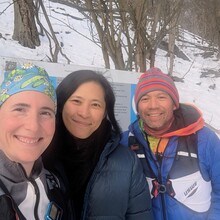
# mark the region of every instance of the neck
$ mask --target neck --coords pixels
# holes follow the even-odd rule
[[[147,134],[152,136],[155,137],[159,138],[163,136],[161,135],[163,135],[168,132],[174,120],[174,116],[170,121],[169,123],[168,123],[163,127],[157,130],[149,127],[148,125],[144,123],[144,130]]]
[[[22,166],[24,169],[27,176],[28,177],[29,177],[32,171],[33,166],[32,162],[31,164],[22,164]]]

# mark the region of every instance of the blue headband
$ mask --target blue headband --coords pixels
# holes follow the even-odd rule
[[[52,99],[56,106],[56,94],[55,89],[51,82],[47,73],[43,68],[39,67],[29,64],[25,64],[21,66],[18,66],[13,70],[6,75],[5,78],[0,87],[0,106],[11,96],[17,93],[25,91],[37,91],[43,93],[47,95]]]

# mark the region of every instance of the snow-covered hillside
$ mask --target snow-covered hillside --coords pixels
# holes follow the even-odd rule
[[[210,52],[208,45],[199,37],[182,30],[177,44],[179,48],[187,58],[176,57],[173,76],[181,80],[175,81],[180,94],[181,102],[193,103],[202,110],[206,122],[218,131],[220,131],[220,63],[216,58],[216,53]],[[45,5],[55,32],[64,52],[72,62],[71,64],[104,68],[104,63],[101,50],[97,45],[92,42],[89,32],[88,23],[78,11],[63,5],[44,0]],[[13,0],[5,0],[0,3],[0,56],[9,57],[13,57],[43,61],[48,61],[49,52],[48,39],[45,37],[41,37],[41,46],[35,49],[31,49],[20,46],[18,43],[12,40],[13,28],[13,5],[7,7]],[[164,72],[168,72],[168,59],[166,51],[162,49],[157,50],[155,66],[161,68]],[[59,63],[66,63],[65,57],[59,56]],[[42,14],[40,17],[42,23],[46,23]],[[72,18],[77,16],[77,19]]]

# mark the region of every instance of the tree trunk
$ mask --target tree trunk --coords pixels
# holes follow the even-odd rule
[[[170,31],[169,36],[168,51],[168,55],[170,60],[169,64],[169,68],[168,72],[171,77],[173,73],[174,60],[175,58],[174,52],[175,44],[176,33],[175,30],[176,29],[175,27]]]
[[[35,48],[35,47],[40,45],[40,40],[35,21],[35,13],[33,0],[16,0],[18,1],[14,1],[14,32],[12,37],[13,39],[18,41],[22,46],[31,48]]]
[[[216,21],[217,37],[218,53],[217,58],[220,59],[220,0],[215,0],[215,11],[216,9],[215,13]]]

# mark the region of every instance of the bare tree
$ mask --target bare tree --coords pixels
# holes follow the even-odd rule
[[[106,1],[102,0],[67,0],[72,2],[72,4],[90,20],[90,24],[91,34],[94,40],[100,44],[102,50],[106,68],[111,68],[111,61],[113,61],[116,69],[141,71],[145,71],[148,66],[154,66],[156,51],[160,43],[167,34],[169,30],[169,25],[177,12],[171,8],[167,9],[170,5],[168,0],[110,0]]]
[[[48,30],[43,26],[39,20],[38,19],[38,23],[41,29],[46,35],[47,36],[49,41],[49,45],[51,57],[50,61],[53,62],[58,62],[58,56],[59,52],[63,57],[65,57],[68,62],[69,63],[70,63],[70,59],[64,54],[60,45],[58,41],[52,26],[43,3],[42,0],[38,0],[39,6],[42,10],[49,28],[49,30]]]
[[[174,62],[175,58],[174,52],[175,48],[175,43],[177,36],[178,30],[179,18],[183,5],[183,1],[181,0],[172,0],[171,3],[170,7],[173,12],[174,12],[174,16],[170,23],[169,31],[168,36],[169,37],[168,44],[168,55],[170,59],[169,65],[169,69],[168,71],[169,75],[172,75],[173,71]]]
[[[21,45],[26,47],[33,48],[40,45],[40,41],[39,34],[36,23],[36,21],[38,25],[40,30],[40,35],[46,35],[48,39],[49,43],[49,48],[51,57],[47,58],[52,62],[58,62],[58,58],[59,52],[66,59],[69,64],[70,62],[69,58],[64,54],[55,34],[52,25],[48,16],[42,0],[36,0],[34,5],[33,0],[15,0],[14,3],[14,28],[13,39],[18,41]],[[40,21],[38,16],[39,10],[42,10],[43,14],[48,26],[49,31],[44,27]]]
[[[72,7],[76,8],[90,20],[89,24],[91,35],[93,40],[102,50],[106,68],[111,68],[112,62],[116,69],[141,71],[145,71],[150,66],[154,66],[156,50],[165,36],[168,36],[168,42],[169,70],[170,75],[173,70],[175,40],[177,36],[180,11],[182,11],[182,21],[181,25],[194,33],[196,33],[205,38],[210,40],[210,45],[217,45],[220,49],[220,0],[196,0],[192,1],[188,0],[180,1],[182,0],[54,0],[67,4]],[[15,21],[13,39],[18,40],[20,44],[27,47],[34,48],[40,45],[39,35],[35,21],[36,21],[40,28],[41,34],[45,34],[49,40],[51,58],[48,58],[53,62],[57,62],[59,53],[66,57],[70,64],[70,60],[63,53],[46,12],[42,0],[14,0],[15,16]],[[48,30],[42,26],[38,18],[38,9],[42,10],[48,25]]]
[[[35,12],[33,0],[17,0],[15,1],[14,2],[14,28],[13,39],[18,41],[22,46],[31,48],[35,48],[35,47],[40,45],[40,41],[38,32],[35,21]]]
[[[215,14],[216,30],[215,32],[217,36],[218,55],[218,59],[220,59],[220,0],[214,0],[215,10]]]
[[[217,47],[219,52],[220,50],[220,4],[219,0],[193,0],[195,1],[188,0],[184,0],[185,13],[181,15],[180,24],[183,28],[191,32],[200,36],[202,40],[209,44],[209,46],[203,48],[204,52],[213,52],[213,54],[216,50],[216,46]],[[190,20],[191,22],[188,21]]]

